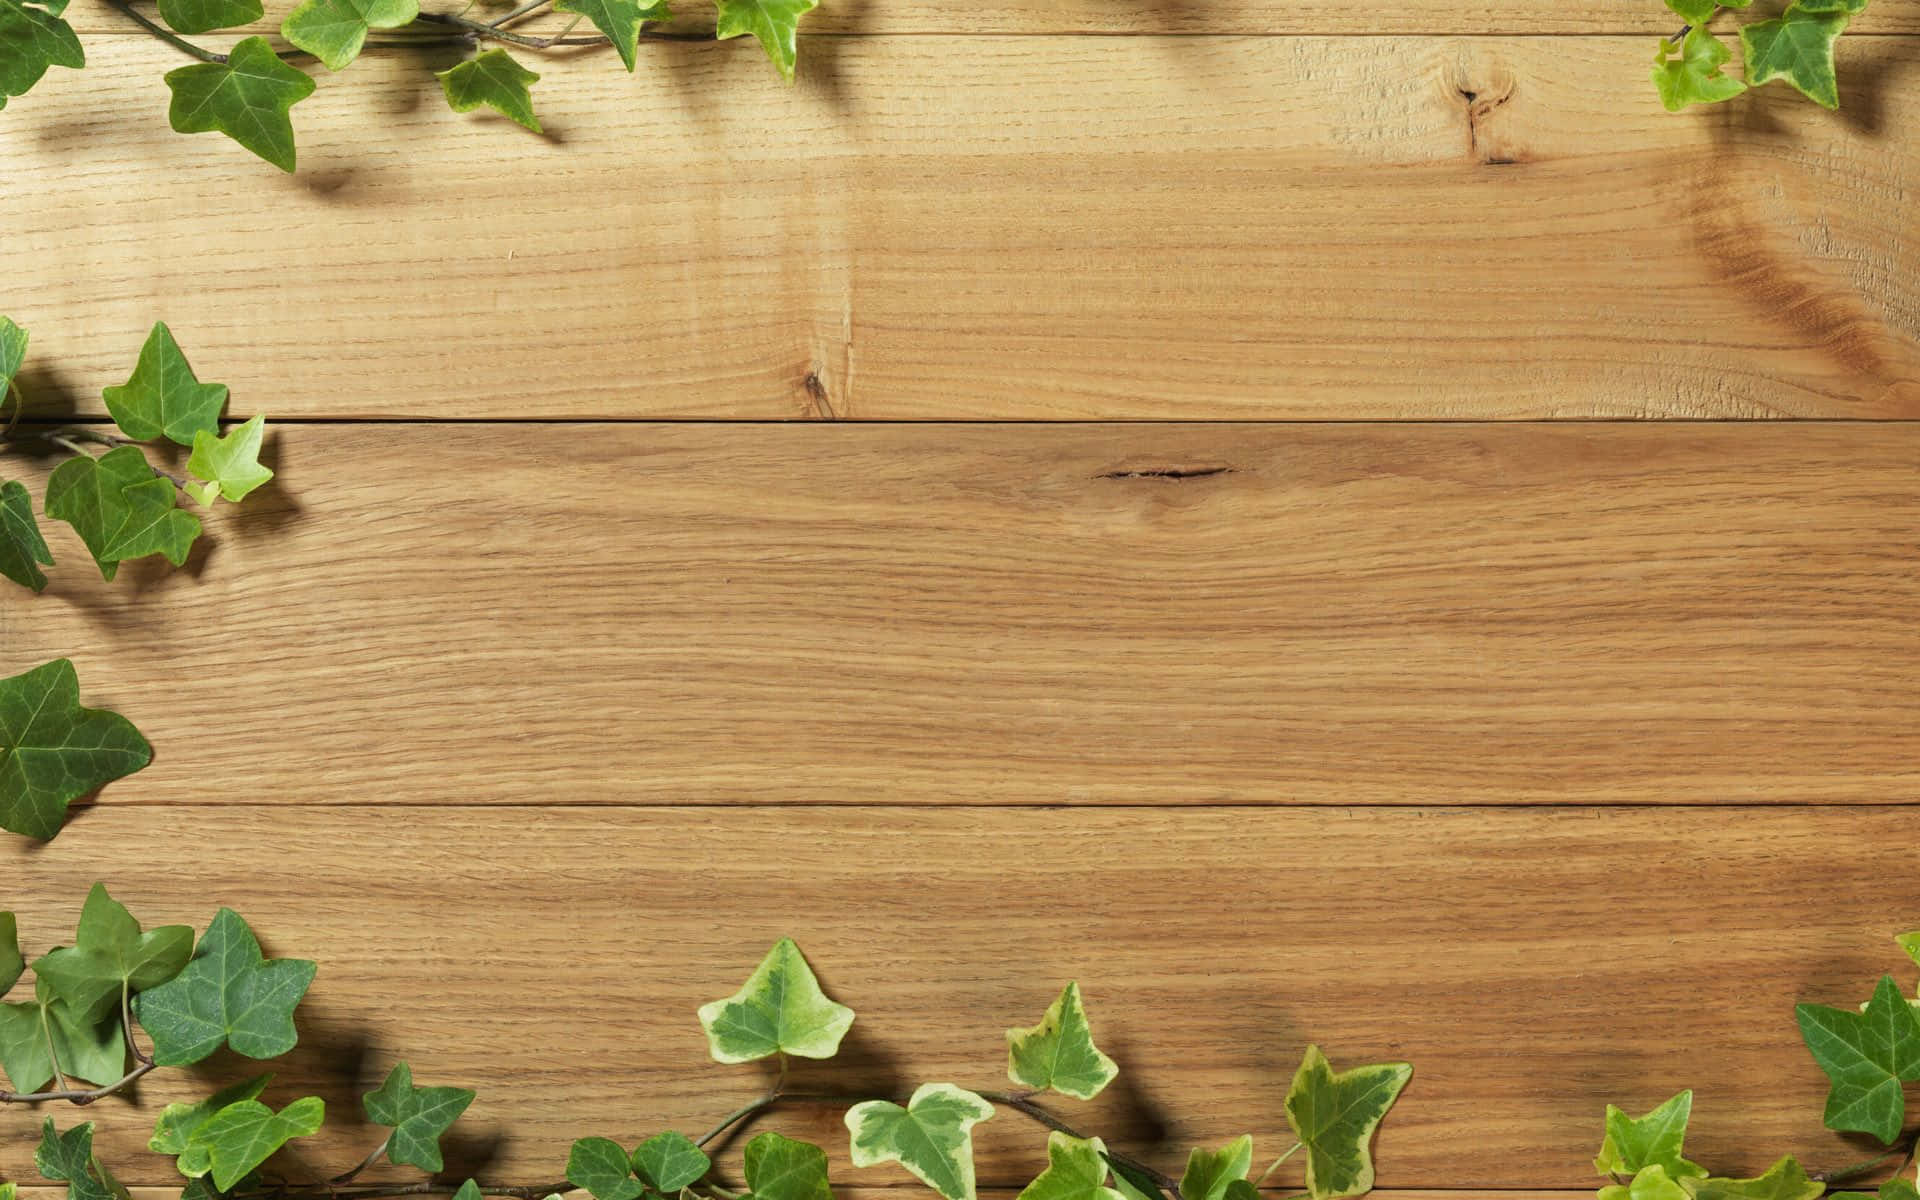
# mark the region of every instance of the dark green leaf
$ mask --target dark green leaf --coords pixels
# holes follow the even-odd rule
[[[1828,1127],[1835,1130],[1868,1132],[1889,1145],[1898,1137],[1904,1117],[1903,1083],[1920,1080],[1920,1022],[1890,975],[1883,977],[1863,1012],[1806,1004],[1797,1006],[1796,1016],[1808,1048],[1832,1082],[1824,1116]]]
[[[35,1155],[36,1168],[46,1179],[69,1183],[68,1200],[113,1200],[113,1194],[104,1181],[96,1177],[92,1169],[92,1144],[94,1128],[91,1122],[81,1124],[63,1135],[56,1131],[52,1118],[46,1118],[43,1125],[42,1138]]]
[[[314,80],[281,60],[264,37],[247,37],[233,48],[226,63],[189,65],[167,73],[163,80],[173,92],[169,115],[173,130],[184,133],[221,131],[256,155],[290,173],[295,169],[296,154],[290,109],[315,91]]]
[[[789,1138],[775,1132],[766,1132],[758,1135],[748,1143],[744,1153],[744,1172],[753,1200],[834,1200],[828,1178],[828,1161],[824,1149],[811,1143]],[[703,1164],[701,1171],[687,1180],[689,1184],[706,1172]]]
[[[124,385],[105,388],[102,395],[110,414],[127,437],[139,441],[150,441],[164,436],[182,446],[192,447],[199,432],[218,434],[218,418],[228,400],[228,388],[223,384],[201,384],[165,322],[155,322],[141,350],[134,371]]]
[[[180,33],[195,34],[238,27],[260,19],[265,13],[260,0],[159,0],[158,7],[161,17],[171,28]]]
[[[224,1045],[245,1056],[262,1060],[286,1053],[298,1043],[292,1013],[315,976],[315,963],[303,960],[264,960],[259,944],[244,920],[230,909],[222,908],[203,936],[189,964],[179,976],[134,998],[135,1016],[153,1038],[155,1061],[166,1066],[197,1063]]]
[[[450,1087],[414,1087],[409,1064],[398,1063],[378,1090],[365,1094],[363,1105],[370,1121],[393,1129],[386,1156],[394,1163],[413,1166],[430,1173],[442,1170],[444,1166],[438,1140],[475,1099],[475,1091]]]
[[[144,933],[127,909],[111,898],[103,884],[95,883],[83,908],[73,948],[55,948],[34,963],[36,974],[84,1020],[97,1021],[119,1008],[123,993],[134,995],[175,977],[190,959],[194,932],[185,925],[166,926]]]
[[[587,1190],[598,1200],[636,1200],[644,1190],[640,1181],[633,1176],[631,1158],[621,1146],[607,1138],[589,1137],[575,1141],[571,1149],[566,1172],[568,1181]]]
[[[178,508],[173,483],[155,475],[138,446],[122,446],[96,458],[82,454],[65,461],[50,475],[46,498],[47,514],[71,524],[88,548],[105,579],[113,580],[120,562],[159,553],[176,566],[183,564],[202,527],[198,518]]]
[[[541,77],[522,66],[503,50],[495,48],[437,74],[449,106],[457,113],[469,112],[484,104],[534,132],[541,132],[541,126],[534,112],[529,87]]]
[[[0,109],[4,109],[8,98],[25,94],[42,78],[50,66],[77,68],[84,66],[84,53],[73,28],[57,15],[63,6],[26,4],[19,0],[0,0]]]
[[[0,484],[0,575],[37,593],[44,589],[48,578],[39,567],[53,564],[54,560],[40,532],[34,513],[30,494],[24,485],[16,480]]]
[[[35,838],[50,839],[60,830],[69,802],[146,766],[152,749],[130,722],[116,713],[80,707],[77,676],[70,660],[59,659],[18,676],[0,680],[0,827]]]
[[[63,1002],[56,999],[43,980],[36,980],[35,998],[29,1002],[0,1004],[0,1064],[16,1092],[35,1092],[56,1081],[54,1054],[58,1054],[58,1065],[69,1081],[78,1080],[101,1087],[117,1081],[125,1071],[125,1044],[118,1017],[100,1023],[82,1020]]]

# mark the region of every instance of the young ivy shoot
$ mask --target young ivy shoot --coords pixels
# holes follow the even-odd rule
[[[578,1192],[597,1200],[738,1200],[741,1185],[754,1200],[834,1200],[826,1148],[769,1131],[751,1138],[734,1168],[715,1161],[722,1146],[762,1114],[783,1105],[826,1105],[843,1111],[851,1163],[906,1172],[946,1200],[977,1200],[972,1129],[1004,1111],[1032,1120],[1044,1132],[1048,1166],[1020,1192],[1020,1200],[1256,1200],[1258,1186],[1302,1150],[1305,1193],[1314,1200],[1362,1195],[1373,1187],[1372,1135],[1411,1075],[1406,1063],[1337,1070],[1311,1045],[1283,1100],[1293,1143],[1255,1178],[1252,1137],[1241,1136],[1220,1149],[1194,1148],[1178,1178],[1076,1129],[1059,1113],[1056,1098],[1091,1100],[1118,1076],[1117,1065],[1097,1048],[1078,985],[1068,984],[1034,1026],[1006,1030],[1008,1090],[929,1081],[901,1097],[787,1089],[790,1059],[832,1060],[856,1015],[828,997],[794,941],[781,938],[737,991],[697,1010],[711,1057],[724,1065],[777,1060],[774,1085],[695,1136],[669,1129],[631,1142],[590,1135],[572,1142],[562,1177],[531,1183],[446,1181],[441,1139],[478,1098],[472,1089],[417,1083],[407,1062],[396,1062],[360,1106],[379,1139],[363,1157],[333,1175],[301,1180],[274,1175],[269,1162],[284,1145],[320,1132],[328,1113],[320,1097],[269,1098],[270,1073],[229,1081],[194,1103],[171,1103],[158,1115],[147,1148],[174,1160],[187,1200],[364,1200],[413,1195],[539,1200]],[[295,1012],[316,974],[313,961],[266,958],[245,919],[222,908],[197,941],[185,925],[146,929],[98,883],[84,902],[73,942],[34,959],[31,999],[0,1004],[0,1065],[11,1085],[0,1104],[91,1103],[123,1091],[156,1070],[193,1067],[222,1049],[256,1061],[282,1057],[298,1044]],[[41,1123],[36,1165],[43,1178],[67,1185],[68,1200],[125,1200],[114,1164],[96,1151],[92,1121],[62,1131],[50,1116]],[[27,971],[13,913],[0,913],[0,997]],[[357,1182],[381,1160],[427,1173],[425,1182]]]
[[[1665,108],[1674,113],[1692,105],[1723,102],[1770,81],[1782,80],[1827,109],[1838,109],[1840,101],[1835,60],[1835,43],[1854,17],[1866,8],[1868,0],[1792,0],[1779,16],[1749,21],[1738,30],[1745,69],[1745,80],[1724,72],[1732,52],[1709,27],[1723,10],[1749,10],[1754,0],[1666,0],[1667,6],[1687,23],[1676,35],[1661,42],[1656,52],[1652,77]]]

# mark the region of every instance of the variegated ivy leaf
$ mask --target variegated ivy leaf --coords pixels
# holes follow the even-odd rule
[[[47,982],[55,996],[65,1001],[84,1021],[98,1022],[120,1007],[123,1000],[175,977],[191,956],[194,937],[192,929],[185,925],[164,926],[145,933],[130,912],[110,896],[103,884],[95,882],[82,909],[73,946],[53,949],[33,963],[36,975]]]
[[[828,1179],[828,1163],[825,1151],[817,1145],[789,1138],[774,1132],[758,1134],[747,1146],[744,1155],[745,1177],[753,1200],[834,1200]]]
[[[218,1112],[241,1101],[257,1099],[274,1076],[264,1074],[225,1088],[194,1104],[177,1102],[168,1104],[158,1118],[147,1148],[157,1153],[173,1156],[184,1154],[200,1129]],[[204,1175],[203,1170],[188,1177]]]
[[[1695,1200],[1818,1200],[1825,1192],[1825,1185],[1810,1179],[1796,1159],[1789,1155],[1778,1160],[1761,1176],[1751,1179],[1707,1178],[1690,1188]]]
[[[92,1153],[93,1122],[84,1123],[63,1134],[57,1132],[51,1117],[44,1120],[41,1139],[35,1154],[36,1169],[47,1179],[68,1184],[68,1200],[116,1200],[125,1194],[99,1166]]]
[[[1634,1175],[1646,1166],[1659,1164],[1673,1180],[1706,1177],[1707,1170],[1682,1156],[1683,1141],[1690,1115],[1693,1093],[1689,1090],[1677,1094],[1641,1118],[1632,1118],[1613,1105],[1606,1106],[1604,1142],[1593,1164],[1599,1174],[1625,1177]]]
[[[11,912],[0,912],[0,996],[4,996],[18,980],[25,970],[24,958],[19,947],[15,914]]]
[[[730,997],[701,1006],[697,1015],[708,1036],[711,1057],[722,1063],[743,1063],[782,1053],[813,1059],[832,1058],[854,1018],[853,1010],[828,999],[794,941],[784,937],[773,946],[741,989]]]
[[[230,909],[222,908],[208,927],[187,967],[175,978],[134,998],[134,1015],[153,1038],[155,1062],[166,1067],[200,1062],[225,1044],[244,1056],[259,1059],[274,1058],[291,1050],[298,1043],[292,1013],[314,978],[316,963],[304,960],[266,960],[247,922]]]
[[[1920,1200],[1920,1189],[1917,1189],[1914,1182],[1903,1177],[1897,1177],[1883,1183],[1876,1193],[1846,1192],[1832,1193],[1831,1200]]]
[[[1109,1167],[1100,1138],[1082,1140],[1054,1130],[1048,1137],[1049,1166],[1020,1193],[1017,1200],[1127,1200],[1121,1192],[1107,1185]]]
[[[797,29],[800,18],[817,6],[819,0],[715,0],[718,12],[715,37],[724,40],[748,34],[755,36],[787,82],[793,82],[797,55]]]
[[[325,1106],[321,1098],[309,1096],[296,1100],[278,1113],[255,1099],[242,1099],[219,1110],[195,1131],[179,1161],[182,1172],[197,1175],[209,1168],[214,1185],[223,1192],[230,1190],[289,1141],[317,1133],[324,1120]]]
[[[1795,1013],[1808,1049],[1831,1080],[1824,1121],[1831,1130],[1868,1132],[1889,1145],[1899,1136],[1905,1114],[1903,1085],[1920,1079],[1920,1018],[1903,997],[1891,976],[1884,976],[1864,1010],[1857,1012],[1811,1004],[1798,1005]]]
[[[1230,1184],[1237,1180],[1245,1180],[1251,1167],[1253,1147],[1251,1136],[1243,1135],[1218,1150],[1212,1151],[1197,1147],[1192,1150],[1180,1183],[1181,1200],[1224,1200]]]
[[[77,675],[70,660],[59,659],[17,676],[0,680],[0,828],[43,840],[58,834],[70,802],[112,781],[141,770],[151,759],[151,747],[129,721],[109,711],[81,707]]]
[[[221,437],[203,430],[195,434],[192,453],[187,464],[189,473],[199,481],[187,483],[186,490],[200,505],[211,506],[217,497],[236,503],[273,478],[273,472],[258,462],[263,439],[264,417],[258,414]]]
[[[1667,6],[1686,21],[1690,25],[1698,26],[1706,24],[1715,14],[1719,8],[1743,9],[1751,5],[1752,0],[1666,0]]]
[[[1041,1022],[1032,1028],[1006,1030],[1009,1051],[1008,1076],[1015,1082],[1032,1089],[1049,1089],[1082,1100],[1090,1100],[1118,1075],[1116,1064],[1094,1046],[1077,982],[1070,982],[1047,1010]]]
[[[1598,1200],[1692,1200],[1687,1190],[1669,1176],[1664,1167],[1654,1164],[1643,1168],[1626,1185],[1610,1185],[1599,1189]]]
[[[1658,44],[1652,77],[1667,112],[1678,112],[1691,105],[1726,101],[1746,91],[1748,86],[1741,80],[1724,74],[1722,69],[1731,56],[1728,48],[1703,25],[1696,25],[1685,34],[1677,48],[1664,39]]]
[[[395,29],[413,22],[419,15],[418,0],[303,0],[288,15],[282,25],[282,33],[292,45],[315,55],[330,71],[342,71],[358,57],[371,30]]]
[[[396,1164],[413,1166],[430,1173],[442,1171],[444,1164],[438,1140],[475,1099],[475,1091],[451,1087],[414,1087],[409,1065],[402,1061],[395,1066],[380,1088],[363,1096],[364,1111],[372,1122],[393,1129],[387,1145],[387,1157]]]
[[[575,1140],[570,1151],[566,1172],[567,1180],[578,1187],[585,1188],[598,1200],[636,1200],[644,1190],[642,1183],[633,1176],[631,1156],[617,1143],[602,1137],[590,1137]]]
[[[866,1101],[851,1108],[844,1118],[851,1135],[851,1159],[855,1166],[864,1168],[895,1161],[948,1200],[976,1200],[975,1178],[971,1129],[994,1115],[993,1106],[982,1097],[949,1083],[928,1083],[916,1089],[905,1107],[886,1101]]]
[[[1779,18],[1747,24],[1741,31],[1747,81],[1757,87],[1778,77],[1827,109],[1840,107],[1834,55],[1835,43],[1849,22],[1851,13],[1864,5],[1864,0],[1847,7],[1848,0],[1796,0]]]
[[[669,1196],[703,1178],[711,1164],[704,1152],[687,1136],[678,1132],[668,1131],[651,1137],[636,1148],[631,1157],[631,1168],[639,1178],[659,1192]],[[759,1196],[759,1189],[754,1188],[755,1195]]]
[[[1413,1068],[1405,1063],[1367,1065],[1336,1074],[1317,1046],[1309,1046],[1284,1103],[1288,1119],[1308,1153],[1305,1171],[1308,1193],[1317,1200],[1362,1194],[1372,1189],[1375,1174],[1369,1146],[1375,1130],[1410,1078]]]
[[[469,112],[482,105],[492,108],[533,132],[542,132],[542,127],[534,111],[529,86],[541,78],[537,73],[523,67],[504,50],[496,48],[482,52],[471,59],[435,74],[443,85],[443,93],[451,109],[459,113]]]
[[[56,998],[44,979],[37,979],[33,1001],[0,1004],[0,1063],[15,1092],[28,1093],[40,1090],[57,1079],[54,1055],[58,1054],[58,1066],[70,1083],[75,1080],[103,1087],[120,1080],[125,1068],[125,1044],[118,1015],[102,1023],[83,1020],[63,1001]]]

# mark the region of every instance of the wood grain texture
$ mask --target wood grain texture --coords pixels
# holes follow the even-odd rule
[[[10,894],[30,945],[66,935],[88,884],[103,877],[145,918],[205,922],[220,903],[248,914],[276,953],[318,960],[302,1050],[281,1065],[272,1098],[322,1094],[339,1124],[301,1152],[315,1170],[339,1170],[377,1136],[356,1125],[357,1097],[404,1054],[420,1081],[477,1087],[454,1173],[545,1183],[582,1131],[633,1141],[666,1125],[697,1131],[765,1086],[759,1071],[709,1064],[694,1007],[732,990],[776,936],[796,937],[835,996],[859,1012],[840,1079],[890,1094],[932,1079],[989,1087],[1004,1076],[1004,1027],[1033,1020],[1067,978],[1081,980],[1098,1033],[1130,1082],[1070,1111],[1086,1127],[1174,1166],[1191,1146],[1250,1130],[1274,1154],[1285,1146],[1282,1095],[1309,1039],[1338,1061],[1404,1057],[1417,1073],[1377,1142],[1381,1177],[1400,1187],[1577,1187],[1588,1183],[1604,1103],[1650,1106],[1686,1084],[1697,1089],[1690,1155],[1729,1170],[1756,1170],[1789,1149],[1824,1167],[1856,1161],[1860,1148],[1819,1129],[1823,1078],[1792,1028],[1793,1002],[1863,998],[1881,972],[1912,972],[1891,938],[1920,912],[1907,809],[1248,810],[688,809],[396,808],[377,801],[354,811],[110,804],[83,815],[45,852],[0,843]],[[142,1093],[143,1115],[98,1105],[105,1147],[131,1183],[164,1184],[169,1165],[141,1152],[156,1105],[255,1066],[219,1059],[205,1081],[177,1077]],[[982,1182],[1018,1187],[1043,1165],[1043,1130],[1003,1113],[978,1131]],[[787,1112],[776,1125],[828,1144],[846,1177],[839,1109]],[[0,1172],[22,1174],[22,1135],[10,1131]],[[905,1175],[877,1169],[858,1178],[903,1183]],[[802,1063],[797,1082],[828,1078]],[[360,756],[405,751],[360,744]]]
[[[77,657],[90,701],[124,708],[162,748],[158,762],[111,802],[281,804],[925,803],[1056,804],[1913,802],[1920,779],[1920,729],[1911,718],[1920,672],[1920,424],[1823,425],[1007,426],[668,425],[300,427],[278,435],[276,490],[224,514],[187,572],[139,563],[105,587],[64,525],[54,527],[61,564],[46,596],[0,592],[0,634],[9,673],[62,653]]]
[[[143,34],[96,37],[86,72],[58,72],[6,112],[0,172],[35,184],[0,193],[0,228],[34,255],[7,307],[35,336],[28,383],[42,407],[98,412],[100,387],[122,380],[150,322],[168,319],[205,376],[233,384],[237,411],[289,416],[898,418],[1760,416],[1920,416],[1920,227],[1911,218],[1920,153],[1920,38],[1862,36],[1846,42],[1847,113],[1837,117],[1773,88],[1711,115],[1667,116],[1647,85],[1647,38],[1187,37],[813,38],[800,87],[785,90],[751,44],[649,46],[649,69],[627,79],[595,55],[541,65],[545,141],[493,119],[448,113],[426,71],[451,51],[370,57],[298,108],[302,173],[285,179],[219,137],[171,134],[159,75],[178,58]]]

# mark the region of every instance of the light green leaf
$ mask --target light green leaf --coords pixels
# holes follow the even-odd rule
[[[16,1200],[17,1196],[17,1189],[15,1184],[11,1182],[0,1183],[0,1200]]]
[[[264,416],[256,415],[221,437],[203,430],[195,434],[192,453],[187,464],[189,473],[205,483],[189,484],[187,490],[202,505],[211,505],[216,496],[236,503],[273,478],[273,472],[259,463],[258,456],[263,442]]]
[[[1594,1162],[1597,1172],[1603,1175],[1632,1176],[1648,1165],[1661,1165],[1672,1180],[1705,1177],[1706,1169],[1682,1157],[1683,1140],[1690,1116],[1693,1093],[1689,1090],[1680,1092],[1641,1118],[1631,1118],[1614,1105],[1606,1106],[1604,1142]]]
[[[245,921],[230,909],[222,908],[202,937],[191,961],[179,976],[134,998],[135,1016],[153,1038],[155,1062],[166,1067],[200,1062],[225,1044],[243,1056],[259,1059],[278,1057],[298,1044],[292,1013],[314,978],[316,967],[312,961],[285,959],[265,962],[259,944]]]
[[[1903,1083],[1920,1080],[1920,1020],[1905,1000],[1891,976],[1883,976],[1872,998],[1862,1013],[1805,1003],[1796,1007],[1796,1017],[1808,1048],[1831,1081],[1824,1122],[1832,1130],[1869,1132],[1888,1145],[1898,1137],[1904,1117]]]
[[[789,84],[794,79],[797,50],[797,29],[800,18],[817,6],[819,0],[715,0],[718,11],[716,38],[723,40],[751,33],[758,41]]]
[[[398,29],[414,21],[419,15],[418,0],[302,0],[282,22],[282,33],[293,45],[314,55],[331,71],[341,71],[359,56],[370,29]]]
[[[18,398],[10,394],[13,382],[24,362],[29,339],[28,333],[9,318],[0,315],[0,412],[5,412]],[[16,412],[10,415],[16,419],[20,414]],[[7,68],[0,65],[0,72]]]
[[[309,1096],[295,1101],[278,1113],[257,1100],[243,1099],[222,1108],[196,1130],[188,1146],[188,1154],[199,1149],[210,1164],[214,1185],[223,1192],[235,1187],[245,1175],[261,1165],[291,1139],[314,1135],[323,1124],[325,1107],[321,1098]]]
[[[472,1179],[468,1179],[455,1191],[452,1200],[483,1200],[484,1194],[478,1184]]]
[[[70,660],[59,659],[12,678],[0,679],[0,827],[37,839],[47,840],[59,833],[69,802],[148,765],[152,749],[131,723],[116,713],[80,707],[77,675]]]
[[[241,26],[260,19],[265,13],[260,0],[159,0],[158,8],[163,20],[177,33],[196,34]]]
[[[160,553],[176,566],[183,564],[202,527],[197,517],[178,509],[172,483],[155,475],[139,447],[124,445],[96,458],[81,454],[62,463],[49,477],[46,499],[47,515],[68,522],[83,539],[105,579],[112,581],[121,561]]]
[[[1687,1190],[1669,1176],[1664,1168],[1657,1163],[1643,1168],[1635,1174],[1628,1185],[1611,1185],[1599,1189],[1598,1200],[1692,1200]]]
[[[851,1135],[851,1159],[855,1166],[864,1168],[895,1161],[948,1200],[976,1200],[972,1126],[993,1117],[994,1107],[980,1096],[948,1083],[929,1083],[917,1088],[905,1107],[886,1101],[866,1101],[851,1108],[844,1118]]]
[[[744,1156],[746,1181],[753,1200],[834,1200],[828,1178],[828,1161],[825,1151],[819,1146],[771,1132],[758,1134],[747,1146]]]
[[[1215,1152],[1196,1147],[1191,1151],[1180,1185],[1181,1200],[1223,1200],[1231,1183],[1237,1180],[1245,1180],[1251,1166],[1253,1146],[1251,1136],[1244,1135]]]
[[[0,996],[4,996],[18,980],[24,971],[25,963],[18,942],[16,916],[11,912],[0,912]]]
[[[163,435],[182,446],[192,446],[198,432],[217,433],[219,415],[228,400],[228,388],[222,384],[201,384],[165,322],[155,322],[143,346],[132,374],[124,385],[105,388],[102,395],[110,414],[127,437],[139,441],[151,441]]]
[[[1897,943],[1917,965],[1920,965],[1920,931],[1914,931],[1896,935],[1895,939]]]
[[[630,1155],[617,1143],[601,1136],[578,1139],[572,1144],[567,1167],[567,1180],[576,1186],[585,1188],[598,1200],[636,1200],[645,1189],[633,1175]]]
[[[4,109],[8,98],[25,94],[42,78],[51,65],[78,69],[84,65],[84,53],[74,30],[58,15],[65,4],[34,5],[17,0],[0,0],[0,109]]]
[[[1695,1200],[1817,1200],[1825,1193],[1825,1185],[1810,1179],[1795,1158],[1789,1155],[1778,1160],[1760,1177],[1751,1179],[1707,1178],[1691,1189]]]
[[[1369,1146],[1375,1129],[1411,1077],[1412,1067],[1403,1063],[1366,1065],[1336,1075],[1317,1046],[1309,1046],[1284,1103],[1290,1123],[1307,1150],[1306,1179],[1309,1194],[1317,1200],[1363,1194],[1372,1188],[1375,1173]]]
[[[1116,1159],[1103,1150],[1102,1154],[1112,1171],[1114,1186],[1126,1200],[1165,1200],[1165,1195],[1155,1180],[1125,1163]]]
[[[402,1061],[395,1066],[380,1088],[363,1096],[363,1106],[371,1122],[394,1129],[388,1144],[387,1157],[396,1164],[410,1165],[432,1174],[444,1168],[439,1139],[476,1097],[472,1090],[449,1087],[414,1087],[409,1065]]]
[[[483,104],[492,108],[532,131],[541,132],[541,126],[534,112],[529,87],[540,78],[538,74],[523,67],[505,51],[495,48],[437,74],[449,106],[457,113],[468,113]]]
[[[1746,84],[1739,79],[1724,74],[1722,68],[1731,55],[1725,45],[1702,25],[1696,25],[1683,38],[1676,54],[1673,44],[1663,39],[1658,45],[1652,77],[1667,112],[1678,112],[1693,104],[1723,102],[1746,91]]]
[[[218,1112],[241,1101],[257,1099],[274,1076],[264,1074],[225,1088],[194,1104],[177,1102],[168,1104],[157,1120],[147,1148],[157,1153],[175,1156],[185,1153],[200,1129]]]
[[[1876,1194],[1846,1191],[1831,1193],[1830,1200],[1920,1200],[1920,1191],[1913,1182],[1903,1177],[1896,1177],[1881,1184]]]
[[[1741,29],[1747,81],[1756,87],[1780,77],[1827,109],[1838,109],[1839,103],[1833,45],[1851,19],[1846,9],[1824,10],[1795,2],[1778,18],[1749,24]]]
[[[265,38],[256,35],[243,40],[233,48],[226,63],[188,65],[166,73],[164,81],[173,93],[168,117],[174,131],[183,133],[221,131],[253,153],[289,173],[295,169],[296,154],[290,109],[315,91],[313,79],[282,61]]]
[[[55,948],[34,963],[37,977],[46,981],[56,997],[66,1001],[84,1021],[99,1021],[119,1007],[123,993],[134,995],[175,977],[190,959],[194,932],[185,925],[166,926],[144,933],[129,911],[110,896],[102,883],[94,884],[83,907],[73,948]]]
[[[1686,21],[1689,25],[1698,26],[1706,24],[1715,14],[1718,8],[1741,9],[1749,7],[1753,0],[1666,0],[1667,6]]]
[[[44,589],[48,579],[39,566],[53,564],[54,560],[40,532],[34,513],[30,494],[24,485],[16,480],[0,484],[0,575],[37,593]]]
[[[35,998],[28,1002],[0,1004],[0,1062],[15,1092],[36,1092],[57,1079],[53,1054],[57,1054],[59,1067],[66,1077],[102,1087],[117,1081],[124,1073],[125,1047],[119,1019],[93,1023],[81,1019],[63,1002],[54,997],[44,980],[36,980]]]
[[[699,1180],[706,1174],[711,1164],[707,1156],[685,1134],[669,1131],[654,1136],[636,1148],[630,1159],[633,1172],[656,1190],[669,1196]],[[749,1175],[751,1179],[752,1146],[748,1150]],[[758,1200],[772,1200],[761,1196]]]
[[[1101,1139],[1077,1139],[1058,1131],[1051,1131],[1048,1140],[1049,1167],[1020,1192],[1017,1200],[1128,1200],[1121,1192],[1107,1185],[1109,1168]]]
[[[69,1183],[68,1200],[114,1200],[114,1194],[105,1181],[95,1175],[92,1148],[94,1127],[92,1122],[83,1123],[63,1135],[56,1131],[52,1118],[45,1118],[42,1129],[42,1138],[35,1155],[36,1169],[46,1179]]]
[[[832,1058],[854,1018],[853,1010],[828,1000],[794,941],[783,937],[772,947],[742,988],[731,996],[702,1006],[697,1015],[708,1036],[711,1057],[722,1063],[742,1063],[782,1053],[813,1059]]]
[[[1094,1098],[1118,1073],[1114,1062],[1094,1046],[1077,982],[1070,982],[1049,1008],[1040,1023],[1028,1029],[1010,1029],[1005,1032],[1009,1047],[1008,1077],[1027,1088],[1052,1090],[1084,1101]]]
[[[554,10],[584,16],[610,40],[629,73],[635,70],[638,35],[641,23],[645,18],[638,0],[556,0]]]

